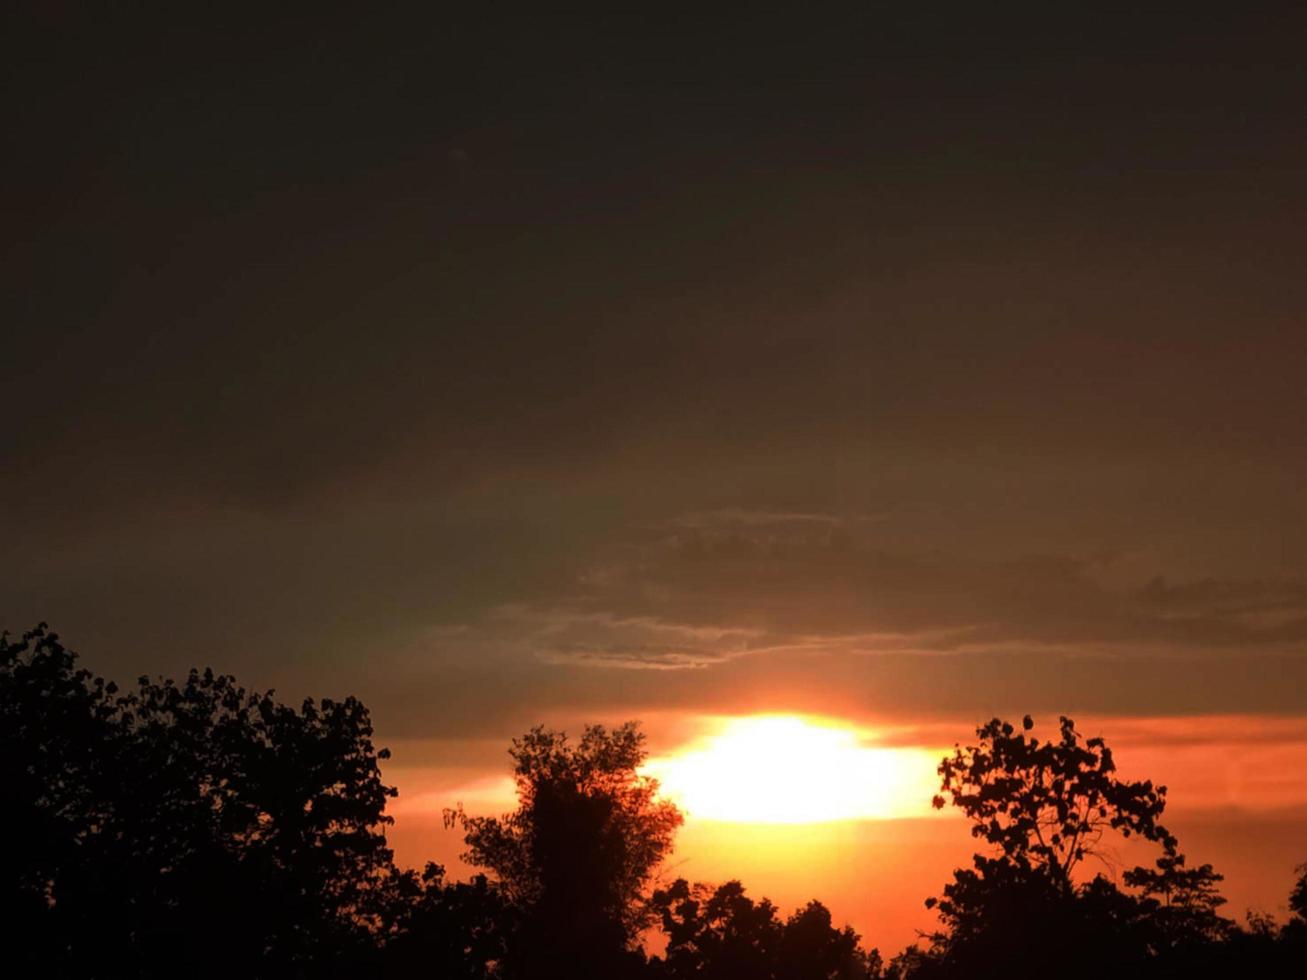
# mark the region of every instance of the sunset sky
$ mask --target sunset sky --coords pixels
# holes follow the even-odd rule
[[[889,952],[932,923],[922,903],[974,849],[960,817],[929,812],[933,761],[991,715],[1075,716],[1083,732],[1107,736],[1125,773],[1166,783],[1183,850],[1225,872],[1231,914],[1281,911],[1307,843],[1307,101],[1301,45],[1307,18],[1292,5],[1010,5],[866,3],[814,14],[535,14],[213,13],[212,19],[72,3],[35,5],[22,26],[35,43],[6,52],[5,235],[0,450],[0,626],[16,632],[47,619],[93,670],[121,680],[208,664],[286,697],[359,695],[370,707],[400,795],[392,837],[404,861],[453,860],[461,849],[440,808],[507,808],[508,740],[531,726],[643,720],[657,774],[691,811],[670,873],[743,883],[787,906],[816,896]]]

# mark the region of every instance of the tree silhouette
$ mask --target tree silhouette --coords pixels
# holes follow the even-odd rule
[[[1155,869],[1137,867],[1124,872],[1124,883],[1136,890],[1140,916],[1146,920],[1152,933],[1151,950],[1157,954],[1219,942],[1228,936],[1234,924],[1221,916],[1218,909],[1227,902],[1217,889],[1223,877],[1215,872],[1210,864],[1189,868],[1185,866],[1186,860],[1182,854],[1165,854],[1157,859]]]
[[[579,743],[571,744],[564,733],[537,728],[511,744],[519,806],[516,811],[498,818],[469,816],[460,809],[446,813],[448,822],[462,826],[468,848],[465,861],[490,871],[519,916],[504,965],[510,976],[619,976],[636,968],[639,932],[650,921],[644,891],[669,849],[683,816],[672,803],[657,798],[658,782],[637,772],[645,757],[644,737],[634,722],[610,731],[601,726],[587,726]]]
[[[502,895],[481,875],[468,882],[447,883],[442,866],[429,863],[421,874],[410,871],[394,877],[394,914],[388,919],[381,973],[392,977],[427,975],[449,980],[486,980],[497,975],[497,965],[504,959],[506,910]]]
[[[672,980],[699,978],[703,980],[860,980],[879,975],[880,961],[877,952],[864,953],[852,928],[834,929],[828,909],[814,900],[782,922],[774,905],[765,898],[755,903],[738,881],[730,881],[714,889],[704,884],[692,885],[680,878],[668,888],[656,891],[651,902],[667,937],[667,948],[659,972]]]
[[[305,701],[297,710],[238,686],[231,677],[193,671],[181,685],[143,678],[129,695],[75,667],[75,657],[42,626],[15,643],[0,639],[0,702],[5,784],[20,786],[18,809],[5,812],[7,838],[24,842],[5,870],[5,903],[35,938],[25,945],[32,960],[63,976],[102,976],[108,963],[131,964],[130,976],[229,975],[233,972],[302,977],[368,956],[388,907],[391,858],[384,836],[384,805],[394,791],[381,783],[368,713],[356,699]]]
[[[1082,742],[1070,718],[1060,718],[1060,739],[1042,742],[1025,734],[1034,727],[1031,717],[1024,717],[1021,734],[1009,723],[994,719],[977,730],[978,746],[957,749],[938,766],[943,790],[972,822],[971,834],[986,841],[999,852],[999,858],[1016,869],[1040,875],[1061,892],[1071,890],[1073,871],[1088,856],[1096,854],[1105,831],[1109,829],[1129,838],[1133,833],[1160,844],[1170,853],[1176,841],[1158,821],[1165,806],[1166,787],[1155,787],[1151,781],[1130,782],[1117,778],[1112,752],[1099,737]],[[934,797],[933,806],[943,808],[946,799],[941,795]]]
[[[880,976],[881,960],[878,950],[862,950],[859,937],[849,925],[841,929],[834,928],[831,913],[821,902],[814,900],[793,913],[785,922],[782,938],[780,965],[776,980],[861,980]]]
[[[113,704],[116,689],[75,666],[75,657],[43,625],[12,642],[8,633],[0,634],[0,784],[6,789],[5,805],[0,808],[0,829],[5,843],[0,849],[1,916],[13,936],[24,938],[11,952],[20,970],[67,961],[64,924],[69,923],[66,877],[78,868],[81,846],[96,826],[103,826],[107,818],[104,791],[115,784],[107,753],[116,733]]]
[[[781,928],[774,906],[766,899],[756,903],[745,895],[743,886],[737,881],[728,882],[715,889],[703,884],[692,886],[684,879],[678,879],[668,889],[656,891],[651,902],[667,937],[665,960],[667,976],[675,978],[702,977],[706,980],[759,980],[770,977],[779,955]]]
[[[991,846],[991,853],[975,855],[972,868],[957,870],[939,898],[926,901],[938,911],[945,930],[932,937],[932,949],[914,967],[918,976],[1037,976],[1054,969],[1064,976],[1094,976],[1110,969],[1140,970],[1166,956],[1188,956],[1195,946],[1220,941],[1232,926],[1216,912],[1223,901],[1215,889],[1221,879],[1208,864],[1188,869],[1175,837],[1160,823],[1167,789],[1149,782],[1119,779],[1112,754],[1101,738],[1082,739],[1070,718],[1060,718],[1058,739],[1042,741],[1030,734],[1034,722],[1026,715],[1020,730],[996,718],[977,729],[978,744],[956,750],[940,763],[941,790],[972,822],[971,833]],[[1085,883],[1075,873],[1086,858],[1102,855],[1108,833],[1141,837],[1162,849],[1155,868],[1134,868],[1123,876],[1135,894],[1126,893],[1100,874]],[[936,808],[946,805],[944,794],[933,798]],[[1078,951],[1071,961],[1064,954],[1069,948]]]
[[[1296,870],[1298,877],[1289,899],[1289,907],[1295,919],[1307,925],[1307,864],[1302,864]]]
[[[1291,955],[1299,969],[1307,963],[1307,863],[1295,868],[1298,876],[1288,901],[1291,917],[1284,929],[1281,938],[1285,946],[1291,950]]]
[[[1253,915],[1244,929],[1221,917],[1220,876],[1207,864],[1191,867],[1162,823],[1166,787],[1120,779],[1102,739],[1083,740],[1066,717],[1050,742],[996,719],[977,729],[977,745],[957,749],[940,764],[941,792],[964,812],[986,848],[927,904],[938,909],[942,927],[925,949],[911,947],[884,969],[876,951],[864,952],[851,928],[835,929],[828,909],[815,900],[783,920],[770,901],[751,899],[737,880],[714,888],[681,880],[645,896],[683,818],[639,770],[646,753],[637,724],[587,728],[579,742],[539,727],[511,744],[519,806],[499,819],[446,813],[466,833],[467,859],[490,873],[451,883],[437,864],[418,872],[397,870],[385,839],[385,805],[396,792],[382,783],[368,712],[353,698],[287,705],[210,671],[193,671],[180,683],[144,678],[128,693],[81,668],[55,635],[42,626],[15,641],[0,633],[0,833],[0,904],[6,975],[123,978],[322,978],[425,974],[462,980],[534,980],[593,977],[609,980],[955,980],[1132,977],[1300,976],[1307,957],[1307,866],[1298,868],[1286,925]],[[1153,864],[1125,870],[1119,883],[1085,869],[1118,835],[1143,837],[1160,851]],[[648,959],[640,945],[644,930],[656,923],[667,937],[665,955]]]

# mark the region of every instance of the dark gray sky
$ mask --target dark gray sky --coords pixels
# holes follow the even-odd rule
[[[403,736],[502,735],[553,717],[764,707],[917,717],[1029,710],[1107,714],[1292,713],[1307,709],[1307,329],[1304,17],[1293,3],[1204,14],[1194,6],[862,4],[845,12],[731,15],[385,14],[133,12],[69,3],[17,15],[6,32],[4,342],[0,354],[0,623],[15,631],[46,618],[101,672],[122,678],[205,663],[290,694],[362,694],[383,730]]]

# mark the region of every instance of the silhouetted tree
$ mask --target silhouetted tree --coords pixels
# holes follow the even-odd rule
[[[1289,908],[1295,919],[1307,924],[1307,864],[1302,864],[1296,870],[1298,877],[1289,899]]]
[[[1027,715],[1021,729],[995,718],[977,730],[978,745],[957,749],[940,763],[941,789],[972,821],[971,833],[991,846],[991,853],[975,855],[972,869],[958,869],[940,897],[926,903],[938,910],[944,929],[912,964],[915,976],[1024,977],[1055,971],[1062,976],[1096,976],[1107,970],[1134,971],[1225,937],[1231,925],[1215,911],[1223,901],[1215,890],[1220,878],[1209,865],[1186,869],[1176,838],[1160,823],[1167,788],[1145,781],[1126,781],[1117,777],[1111,751],[1100,738],[1082,740],[1071,719],[1061,718],[1058,739],[1043,741],[1029,734],[1034,724]],[[1101,875],[1083,883],[1074,874],[1087,857],[1100,855],[1108,832],[1145,838],[1163,851],[1154,869],[1134,868],[1123,879],[1136,893],[1126,893]],[[946,805],[944,794],[933,798],[936,808]]]
[[[1220,915],[1218,909],[1227,902],[1219,893],[1218,887],[1224,876],[1215,873],[1210,863],[1188,869],[1182,854],[1162,854],[1153,869],[1139,867],[1126,871],[1123,876],[1124,883],[1137,891],[1138,915],[1149,923],[1151,952],[1161,955],[1169,951],[1197,947],[1220,942],[1230,935],[1234,923]]]
[[[394,914],[388,918],[381,972],[389,977],[429,976],[449,980],[485,980],[496,975],[496,967],[504,958],[508,913],[502,895],[481,875],[468,882],[446,882],[442,866],[429,863],[421,874],[410,871],[394,877]]]
[[[11,938],[6,955],[21,973],[49,965],[55,970],[67,959],[65,875],[78,868],[83,841],[108,820],[103,794],[115,781],[109,750],[118,731],[113,700],[116,689],[75,666],[75,657],[43,625],[12,642],[8,633],[0,634],[0,783],[5,789],[5,803],[0,809],[0,876],[0,915]]]
[[[972,822],[971,834],[995,847],[1001,861],[1020,871],[1030,871],[1046,879],[1056,889],[1068,893],[1077,864],[1096,852],[1104,831],[1110,829],[1128,838],[1134,833],[1173,851],[1176,841],[1158,821],[1165,806],[1166,787],[1155,787],[1151,781],[1127,782],[1116,777],[1113,754],[1100,737],[1082,741],[1070,718],[1060,718],[1060,739],[1043,741],[1025,734],[1034,727],[1031,717],[1023,718],[1023,732],[1016,732],[1012,724],[994,719],[977,730],[978,746],[957,749],[938,766],[943,790]],[[945,806],[945,796],[937,795],[932,802],[937,809]]]
[[[715,888],[701,884],[692,886],[680,878],[668,888],[656,891],[651,902],[668,940],[664,960],[654,963],[661,975],[676,980],[861,980],[880,975],[880,960],[877,952],[866,953],[859,945],[859,936],[850,928],[834,929],[829,911],[820,902],[811,902],[782,923],[773,904],[765,898],[755,903],[737,880]]]
[[[972,868],[957,870],[936,904],[944,930],[931,936],[931,946],[912,959],[913,978],[1034,978],[1053,971],[1064,977],[1091,977],[1109,968],[1136,970],[1146,964],[1143,940],[1136,933],[1136,904],[1103,878],[1096,878],[1080,890],[1063,891],[1047,878],[999,859],[977,855]]]
[[[761,980],[772,976],[779,958],[782,930],[772,903],[765,898],[756,903],[745,895],[743,886],[737,881],[728,882],[715,889],[703,884],[692,886],[684,879],[679,879],[668,888],[656,891],[651,902],[666,935],[665,974],[673,978],[701,977],[705,980]]]
[[[881,960],[878,950],[863,950],[858,935],[849,925],[840,930],[833,927],[831,912],[820,902],[814,900],[793,913],[785,922],[782,938],[780,962],[776,980],[869,980],[881,974]]]
[[[1298,967],[1307,967],[1307,864],[1302,864],[1296,870],[1298,877],[1289,898],[1290,919],[1284,928],[1281,941]]]
[[[270,693],[247,692],[230,677],[192,671],[183,684],[145,679],[128,695],[74,665],[74,656],[42,626],[16,643],[0,639],[0,732],[5,784],[20,786],[17,808],[5,814],[7,841],[22,841],[5,863],[5,904],[28,929],[23,949],[53,975],[74,976],[308,976],[368,957],[388,909],[388,884],[394,866],[383,834],[385,801],[395,792],[381,783],[367,710],[355,699],[306,701],[297,709],[279,704]]]
[[[972,834],[990,846],[930,900],[943,925],[926,949],[909,948],[887,967],[815,901],[782,920],[771,902],[751,900],[737,881],[716,888],[679,881],[645,896],[683,818],[639,769],[646,752],[637,725],[587,728],[579,743],[539,727],[511,744],[520,806],[499,819],[446,813],[465,833],[469,860],[492,874],[450,883],[437,864],[418,872],[397,870],[384,837],[386,801],[396,793],[381,780],[368,712],[353,698],[287,705],[210,671],[192,671],[182,683],[144,678],[128,693],[78,667],[74,656],[42,625],[16,641],[0,633],[0,834],[0,910],[7,975],[82,978],[304,978],[419,974],[465,980],[584,978],[663,980],[915,980],[1142,977],[1299,976],[1307,963],[1307,866],[1299,867],[1286,925],[1253,916],[1242,930],[1221,916],[1220,876],[1207,864],[1190,867],[1161,821],[1166,788],[1120,779],[1102,739],[1082,740],[1069,718],[1049,742],[996,719],[977,730],[978,744],[957,749],[939,765],[942,792],[972,820]],[[1121,885],[1083,868],[1113,834],[1143,837],[1161,850],[1153,865],[1124,871]],[[668,938],[664,957],[645,959],[641,932],[656,922]]]
[[[460,809],[447,813],[447,820],[464,828],[468,863],[488,869],[519,915],[504,964],[511,976],[620,976],[640,968],[639,933],[649,920],[644,890],[670,848],[683,816],[673,804],[657,797],[657,782],[637,772],[645,757],[644,736],[632,722],[610,731],[601,726],[588,726],[578,744],[569,743],[566,734],[537,728],[511,744],[519,806],[516,811],[498,818],[469,816]]]

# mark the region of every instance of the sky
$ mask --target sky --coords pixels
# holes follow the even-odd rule
[[[208,664],[287,697],[360,695],[395,754],[401,856],[455,858],[436,804],[503,780],[508,739],[531,726],[644,719],[655,756],[685,752],[715,720],[758,714],[822,716],[899,746],[946,749],[991,715],[1072,716],[1133,751],[1143,774],[1171,784],[1174,820],[1226,874],[1233,907],[1282,908],[1307,824],[1307,315],[1303,14],[1296,6],[861,4],[790,13],[487,11],[239,11],[49,3],[6,15],[3,279],[0,420],[0,625],[16,632],[47,619],[97,672],[122,679]],[[753,831],[776,836],[727,855],[720,824],[692,819],[681,838],[685,873],[739,877],[792,903],[815,895],[888,947],[910,940],[921,902],[971,850],[963,824],[903,816]]]

